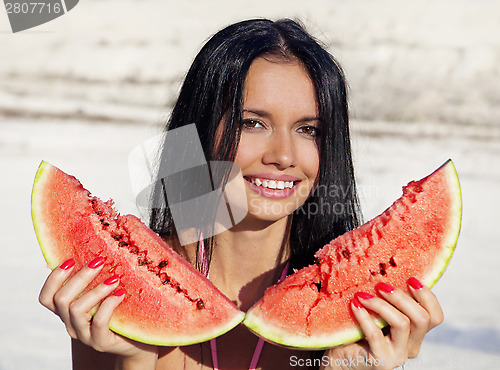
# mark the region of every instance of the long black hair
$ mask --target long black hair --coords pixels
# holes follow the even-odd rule
[[[289,236],[292,268],[300,268],[314,261],[314,252],[333,238],[359,225],[360,221],[359,203],[356,190],[350,143],[346,86],[343,71],[333,57],[309,34],[299,22],[288,19],[273,21],[265,19],[252,19],[233,24],[221,30],[209,39],[195,58],[185,78],[177,101],[166,126],[166,131],[195,123],[207,160],[234,161],[239,142],[244,92],[244,84],[250,65],[259,56],[277,56],[289,60],[298,60],[305,66],[314,84],[318,102],[319,116],[322,126],[319,142],[320,150],[320,166],[316,189],[306,202],[293,214]],[[164,196],[159,190],[153,194],[154,205],[150,215],[150,227],[160,234],[176,234],[168,203],[158,201]],[[214,242],[210,237],[205,243],[209,257]],[[219,135],[217,145],[215,139],[219,125],[223,125],[223,136]]]

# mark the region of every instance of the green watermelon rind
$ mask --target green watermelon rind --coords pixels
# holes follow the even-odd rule
[[[243,322],[252,332],[261,337],[266,341],[280,346],[304,350],[322,350],[358,341],[365,336],[359,326],[351,328],[328,335],[312,337],[298,335],[294,336],[290,336],[290,332],[273,325],[260,317],[258,313],[251,308],[247,313]],[[450,193],[454,199],[452,203],[454,208],[450,213],[456,217],[450,218],[450,226],[448,231],[446,240],[443,244],[442,249],[442,253],[434,259],[434,263],[427,274],[421,280],[422,284],[430,288],[437,282],[444,272],[454,252],[460,232],[462,215],[462,201],[461,190],[457,172],[455,166],[450,158],[439,168],[434,173],[442,169],[445,171],[449,180],[449,187]],[[374,321],[378,327],[382,328],[388,325],[382,318],[375,318]]]
[[[243,321],[245,315],[242,311],[234,315],[233,319],[229,321],[224,325],[219,326],[212,331],[206,331],[201,335],[196,335],[196,333],[191,333],[185,336],[176,335],[175,340],[173,341],[161,336],[147,335],[142,335],[130,328],[130,324],[124,322],[118,318],[112,316],[109,322],[109,328],[116,333],[133,340],[148,344],[164,346],[180,346],[203,342],[224,334],[235,327]],[[49,244],[51,239],[50,235],[46,230],[42,218],[38,216],[39,212],[40,204],[43,200],[39,196],[38,188],[43,187],[44,179],[47,178],[47,171],[51,171],[56,169],[49,163],[43,160],[39,166],[35,176],[31,199],[31,211],[32,219],[36,235],[43,255],[48,267],[52,270],[59,266],[61,262],[53,252],[55,248],[50,248]],[[91,315],[95,314],[95,308]]]
[[[364,337],[364,335],[360,327],[355,327],[330,335],[311,337],[298,335],[291,338],[289,332],[281,330],[280,328],[269,325],[269,323],[262,319],[256,314],[247,314],[243,323],[248,329],[268,342],[279,346],[301,350],[322,350],[358,341]],[[374,319],[375,324],[381,329],[388,325],[383,319],[378,317]]]
[[[450,213],[456,217],[450,219],[450,228],[447,234],[447,239],[442,248],[443,249],[440,257],[435,259],[435,262],[429,273],[420,281],[427,287],[432,288],[440,278],[446,269],[455,250],[461,228],[462,212],[462,196],[460,184],[456,169],[451,159],[448,159],[436,172],[442,168],[443,168],[449,179],[450,183],[450,195],[454,196],[454,201],[452,203],[455,208]]]
[[[174,341],[168,340],[168,338],[151,336],[145,336],[137,335],[133,330],[129,330],[129,325],[121,323],[119,319],[111,318],[109,324],[110,329],[114,332],[136,341],[148,344],[163,346],[182,346],[205,342],[224,334],[235,327],[243,321],[245,314],[242,312],[234,316],[233,320],[227,322],[227,324],[223,326],[219,326],[214,330],[209,332],[205,331],[204,335],[197,335],[193,332],[188,336],[183,337],[177,334]]]
[[[36,236],[40,246],[43,255],[47,263],[47,266],[52,270],[60,264],[55,255],[50,253],[52,249],[47,247],[47,243],[50,239],[50,237],[46,231],[42,220],[37,216],[39,212],[38,210],[42,201],[39,196],[39,192],[35,190],[39,187],[43,187],[43,182],[46,177],[46,171],[50,171],[53,167],[48,162],[42,161],[39,166],[34,181],[31,197],[31,214]]]

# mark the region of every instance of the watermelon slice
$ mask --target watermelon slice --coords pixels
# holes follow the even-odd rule
[[[96,286],[112,275],[117,274],[121,276],[121,285],[127,292],[124,299],[115,310],[110,321],[110,328],[121,335],[145,343],[169,346],[187,345],[208,340],[229,331],[243,320],[244,314],[207,279],[169,247],[161,238],[132,215],[119,215],[112,207],[113,201],[104,202],[89,193],[78,180],[46,162],[42,162],[36,175],[32,195],[32,218],[38,240],[49,268],[53,269],[69,258],[76,259],[75,272],[99,255],[106,258],[104,266],[87,290]]]
[[[410,277],[415,277],[428,287],[432,287],[442,274],[452,255],[459,235],[461,220],[461,193],[458,178],[452,161],[448,160],[443,166],[422,180],[410,182],[403,190],[403,196],[380,215],[358,228],[335,239],[316,253],[317,263],[304,268],[288,277],[280,283],[266,290],[265,295],[247,312],[244,323],[249,329],[270,342],[285,346],[307,349],[324,349],[358,340],[364,336],[351,311],[350,304],[356,292],[362,291],[376,295],[375,286],[378,282],[384,282],[408,292],[407,281]],[[377,323],[381,328],[387,324],[377,317]]]

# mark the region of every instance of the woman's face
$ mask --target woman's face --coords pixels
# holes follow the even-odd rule
[[[304,203],[309,196],[317,178],[319,167],[319,150],[317,140],[321,130],[318,114],[318,105],[314,86],[305,67],[299,61],[285,61],[274,58],[257,58],[251,65],[245,82],[242,131],[235,162],[240,166],[245,182],[249,215],[262,220],[275,221],[287,216]]]

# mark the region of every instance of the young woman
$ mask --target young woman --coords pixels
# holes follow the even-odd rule
[[[168,130],[195,123],[207,159],[234,162],[240,167],[244,179],[248,208],[248,215],[234,227],[200,243],[182,246],[177,241],[171,215],[167,205],[151,210],[151,227],[161,234],[188,260],[198,266],[203,262],[209,263],[209,276],[216,286],[244,311],[262,296],[266,288],[276,282],[289,262],[289,271],[311,263],[314,252],[331,239],[357,226],[360,222],[351,156],[348,124],[346,88],[342,71],[334,59],[296,22],[289,20],[272,21],[259,18],[234,24],[220,31],[205,44],[190,68],[167,126]],[[395,368],[417,354],[425,334],[444,320],[441,308],[433,293],[413,279],[410,285],[411,296],[389,286],[379,286],[380,297],[359,293],[352,303],[352,311],[367,337],[364,341],[320,352],[302,352],[265,344],[260,355],[254,354],[258,338],[241,325],[216,340],[217,351],[212,353],[210,343],[174,348],[156,347],[134,342],[111,332],[108,327],[109,318],[126,293],[110,294],[120,286],[116,278],[79,297],[80,293],[99,272],[102,261],[97,259],[68,279],[72,270],[71,263],[63,264],[50,274],[40,294],[41,303],[60,316],[73,340],[74,369],[181,369],[219,368],[224,369],[243,369],[255,364],[262,369],[290,369],[302,359],[328,357],[328,369],[332,369],[337,358],[350,368]],[[366,309],[376,312],[390,324],[390,330],[382,331],[372,321]],[[311,204],[329,204],[332,211],[320,214],[308,212]],[[319,191],[330,186],[349,190],[346,197],[336,197],[339,192]],[[103,301],[91,320],[90,308]]]

